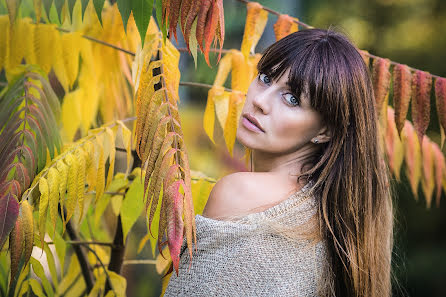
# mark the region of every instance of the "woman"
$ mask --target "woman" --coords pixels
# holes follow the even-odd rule
[[[198,248],[190,263],[183,243],[179,275],[172,274],[164,296],[391,296],[391,258],[393,243],[393,210],[388,173],[379,144],[377,115],[374,105],[374,96],[368,69],[356,47],[342,34],[330,30],[310,29],[290,34],[267,48],[257,66],[258,75],[250,85],[237,130],[237,140],[251,151],[251,172],[239,172],[225,176],[214,186],[202,215],[196,215]]]

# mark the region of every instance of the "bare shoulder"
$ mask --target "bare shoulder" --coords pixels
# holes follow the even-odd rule
[[[237,172],[225,176],[218,180],[214,186],[210,194],[202,215],[209,218],[220,219],[224,217],[239,214],[253,208],[258,207],[264,204],[273,202],[275,197],[283,197],[283,189],[277,186],[277,182],[269,175],[264,173],[246,172]]]
[[[234,197],[235,196],[243,195],[239,192],[243,190],[243,181],[240,179],[244,177],[243,172],[237,172],[225,176],[219,179],[212,189],[209,195],[207,202],[203,211],[203,216],[216,219],[224,216],[229,214],[228,212],[236,200]]]

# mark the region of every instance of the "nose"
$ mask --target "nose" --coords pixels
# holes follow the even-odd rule
[[[263,114],[268,114],[270,111],[271,96],[273,96],[273,88],[269,87],[258,92],[253,96],[253,105],[259,109],[260,109]]]

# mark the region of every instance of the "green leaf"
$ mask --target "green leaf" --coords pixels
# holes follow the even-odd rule
[[[143,199],[142,199],[144,191],[144,186],[141,181],[138,177],[140,174],[140,168],[136,168],[132,173],[132,175],[136,175],[136,177],[133,181],[129,189],[126,194],[121,207],[121,218],[123,230],[124,240],[125,244],[128,233],[141,214],[144,207]]]
[[[87,7],[90,0],[81,0],[82,10],[82,20],[83,22],[84,15]]]
[[[145,37],[150,20],[152,14],[153,4],[153,0],[131,0],[131,6],[136,25],[138,29],[141,39],[141,48],[144,48]]]
[[[127,24],[131,11],[131,1],[127,0],[117,0],[117,3],[119,11],[120,12],[123,23],[125,34],[126,32]]]
[[[59,259],[60,265],[62,267],[61,272],[62,277],[64,275],[63,270],[65,257],[66,251],[66,244],[62,237],[60,236],[58,232],[56,232],[53,240],[55,244],[56,252]]]
[[[157,208],[155,212],[152,220],[151,229],[151,233],[154,237],[150,237],[150,241],[152,253],[153,256],[155,256],[155,252],[157,244],[159,229],[160,210],[161,210],[162,201],[159,201],[158,205],[157,203]],[[163,190],[161,190],[159,197],[153,197],[152,204],[154,199],[162,199],[163,195]],[[150,233],[149,227],[148,225],[149,221],[147,219],[147,225],[148,231],[146,232]]]
[[[50,18],[50,12],[53,0],[41,0],[43,1],[43,5],[48,19]]]
[[[15,19],[21,3],[21,0],[6,0],[6,3],[8,11],[10,22],[10,24],[14,24]]]
[[[43,267],[40,262],[33,257],[31,257],[30,260],[34,273],[39,277],[45,290],[46,295],[51,297],[54,296],[54,292],[52,287],[50,283],[46,277],[44,271]]]
[[[82,282],[83,280],[82,275],[80,275],[80,268],[78,260],[76,255],[74,254],[73,254],[70,259],[70,263],[64,278],[61,281],[56,289],[57,289],[57,295],[60,296],[66,296],[67,290],[68,290],[78,281],[78,277]],[[85,287],[85,282],[83,286]]]
[[[102,9],[103,9],[105,0],[93,0],[93,3],[99,20],[102,27],[102,17],[101,19]]]
[[[163,36],[163,40],[165,44],[166,41],[167,33],[167,28],[168,24],[163,22],[162,19],[162,0],[156,0],[156,16],[158,24]]]
[[[191,32],[189,38],[189,47],[194,60],[195,66],[195,70],[197,67],[197,47],[196,30],[198,18],[196,18],[193,23],[191,28]]]
[[[110,278],[113,288],[116,293],[116,296],[126,296],[126,279],[122,276],[112,271],[108,271],[108,274]]]
[[[74,6],[76,2],[76,0],[68,0],[68,6],[69,14],[71,22],[72,24],[73,22],[73,18],[72,20]]]
[[[29,281],[29,283],[32,289],[33,293],[39,297],[46,297],[39,282],[35,279],[34,278],[30,278]]]
[[[58,17],[59,22],[62,23],[61,15],[62,13],[62,9],[65,2],[65,0],[54,0],[54,2],[56,9]]]
[[[46,256],[47,261],[49,270],[50,270],[51,277],[53,284],[54,284],[56,288],[59,282],[57,276],[57,272],[53,254],[49,247],[47,243],[44,243],[44,249]]]

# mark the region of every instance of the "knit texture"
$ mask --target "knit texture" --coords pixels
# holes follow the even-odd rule
[[[327,279],[325,273],[328,269],[328,257],[325,240],[315,240],[302,239],[292,240],[267,228],[261,222],[269,221],[291,227],[303,224],[316,214],[317,208],[315,197],[310,190],[313,182],[309,182],[302,188],[278,204],[261,212],[249,214],[235,221],[228,221],[218,220],[196,215],[197,245],[197,251],[193,250],[192,262],[189,270],[190,260],[189,252],[184,239],[180,253],[179,272],[177,277],[175,269],[172,273],[164,296],[168,297],[175,296],[316,296],[320,295],[319,281]]]

